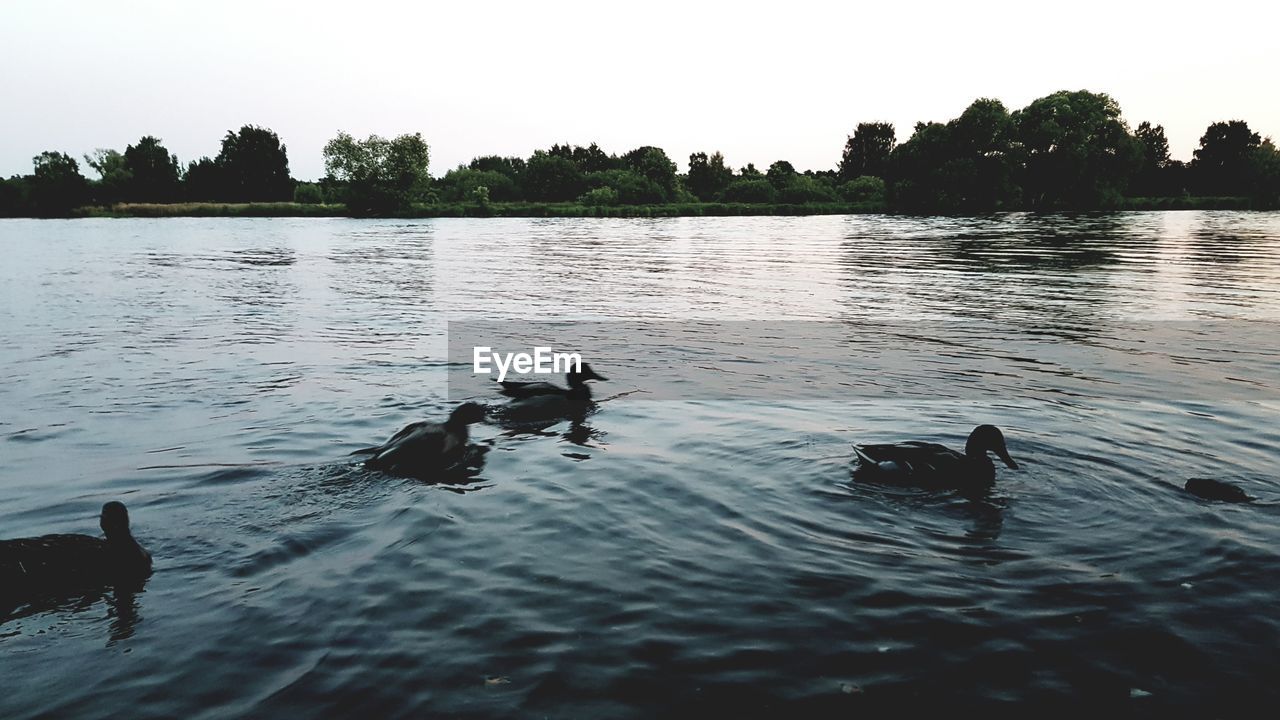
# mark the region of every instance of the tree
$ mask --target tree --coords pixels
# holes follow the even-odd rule
[[[1133,176],[1140,169],[1142,149],[1121,119],[1120,106],[1109,95],[1080,91],[1060,91],[1034,101],[1014,116],[1017,138],[1025,155],[1024,191],[1026,201],[1033,206],[1097,207],[1117,204]]]
[[[1260,134],[1251,131],[1247,123],[1239,119],[1226,122],[1216,122],[1210,125],[1200,140],[1200,147],[1193,152],[1192,171],[1200,194],[1220,196],[1233,196],[1249,194],[1249,157],[1261,144]]]
[[[792,164],[784,160],[779,160],[770,165],[765,174],[767,179],[778,189],[782,189],[786,185],[798,174]]]
[[[583,175],[569,158],[562,155],[555,155],[539,150],[534,153],[527,162],[524,173],[524,192],[529,199],[551,202],[567,202],[575,199],[583,193],[585,186]]]
[[[374,134],[360,141],[344,131],[329,141],[323,150],[326,172],[335,181],[344,185],[345,202],[352,213],[362,215],[387,213],[405,209],[425,198],[430,185],[429,168],[429,148],[420,133],[400,135],[390,141]]]
[[[626,167],[651,181],[662,190],[662,202],[673,200],[676,194],[677,168],[662,149],[651,146],[642,146],[623,155],[621,159]]]
[[[889,196],[895,206],[915,211],[984,212],[1016,204],[1021,200],[1017,177],[1020,170],[1019,156],[1014,138],[1015,129],[1012,117],[999,100],[979,99],[970,105],[960,116],[946,123],[918,123],[911,137],[892,152],[888,181]]]
[[[84,204],[88,198],[88,183],[81,173],[77,162],[65,153],[46,151],[33,158],[34,171],[28,182],[29,203],[34,214],[38,216],[61,216]]]
[[[184,194],[187,200],[208,202],[229,200],[228,185],[224,177],[223,167],[213,160],[203,156],[200,160],[191,162],[188,167],[183,180]]]
[[[228,131],[222,140],[221,149],[214,161],[220,168],[227,200],[242,202],[262,202],[291,200],[294,182],[290,176],[287,150],[273,130],[245,124],[238,132]]]
[[[713,200],[720,195],[733,179],[733,171],[725,165],[724,156],[718,151],[709,156],[704,152],[690,154],[688,173],[686,177],[686,185],[689,191],[700,200],[705,202]]]
[[[116,150],[100,148],[84,156],[86,164],[99,175],[98,181],[89,183],[94,202],[105,205],[120,201],[126,196],[132,179],[131,173],[127,170],[124,156]]]
[[[1135,177],[1132,187],[1134,194],[1148,197],[1176,195],[1179,189],[1173,175],[1176,171],[1170,155],[1168,141],[1163,127],[1144,121],[1135,130],[1134,136],[1141,146],[1141,165]]]
[[[467,167],[472,170],[498,172],[509,178],[519,188],[526,164],[524,159],[517,157],[505,157],[493,155],[474,158]]]
[[[464,167],[460,167],[448,172],[440,181],[443,200],[460,201],[470,199],[474,196],[476,187],[486,187],[492,201],[511,201],[520,199],[519,190],[510,177],[495,170],[476,170]]]
[[[180,173],[177,157],[171,153],[161,144],[161,140],[153,136],[144,136],[134,145],[128,145],[124,153],[124,169],[131,175],[125,194],[126,199],[136,202],[169,202],[177,199],[180,187]]]
[[[584,178],[589,188],[608,188],[614,192],[617,203],[634,205],[662,203],[668,201],[663,189],[650,179],[632,170],[613,169],[588,173]]]
[[[1248,160],[1248,177],[1250,184],[1251,195],[1264,207],[1280,207],[1280,151],[1269,137],[1261,142],[1259,146],[1251,151]]]
[[[893,124],[881,122],[861,123],[856,127],[854,134],[847,139],[839,167],[839,176],[841,180],[851,180],[860,176],[884,177],[887,169],[890,155],[896,143],[896,136]]]
[[[725,202],[744,203],[771,203],[777,201],[777,192],[772,184],[757,173],[756,175],[737,179],[730,184],[723,193]]]

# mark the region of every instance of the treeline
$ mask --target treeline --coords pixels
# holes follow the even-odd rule
[[[998,100],[980,99],[950,122],[918,123],[910,137],[900,144],[891,123],[860,123],[846,142],[836,169],[801,172],[782,159],[762,171],[751,165],[734,170],[719,152],[692,154],[684,174],[660,147],[641,146],[618,156],[596,146],[554,145],[527,158],[483,155],[434,179],[428,172],[430,149],[420,134],[359,139],[340,132],[323,150],[326,175],[318,184],[291,179],[286,148],[273,131],[250,125],[224,135],[219,154],[182,165],[156,137],[145,136],[122,152],[101,148],[83,159],[98,179],[86,179],[76,158],[58,151],[36,155],[32,174],[0,180],[0,215],[59,216],[87,205],[109,207],[119,203],[325,203],[343,205],[354,215],[394,214],[429,205],[456,205],[484,209],[499,203],[570,204],[601,209],[618,206],[770,205],[832,209],[833,204],[914,212],[980,212],[1005,209],[1109,208],[1126,206],[1126,198],[1235,198],[1237,206],[1280,207],[1280,150],[1238,119],[1209,125],[1189,164],[1171,159],[1164,128],[1144,121],[1131,130],[1115,101],[1103,93],[1061,91],[1011,112]]]

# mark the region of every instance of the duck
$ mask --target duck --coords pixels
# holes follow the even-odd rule
[[[46,591],[139,581],[149,576],[152,570],[152,557],[132,536],[127,508],[119,500],[104,503],[100,516],[100,526],[104,537],[76,534],[56,534],[0,541],[0,597],[24,597]]]
[[[1228,502],[1250,502],[1255,499],[1247,494],[1244,490],[1237,486],[1226,482],[1209,478],[1192,478],[1185,481],[1184,489],[1188,492],[1204,499]]]
[[[586,384],[588,380],[607,381],[607,378],[597,373],[584,361],[566,375],[567,388],[562,388],[551,383],[541,382],[499,381],[502,388],[499,393],[514,398],[527,398],[541,396],[559,396],[585,403],[591,399],[591,388]]]
[[[865,478],[879,481],[920,486],[959,489],[988,485],[995,480],[995,467],[987,453],[994,453],[1010,469],[1018,469],[1018,465],[1009,454],[1003,432],[994,425],[978,425],[970,434],[963,454],[939,444],[916,441],[898,443],[855,446],[854,450],[858,464],[854,471]]]
[[[465,457],[469,436],[469,425],[484,421],[486,413],[486,406],[473,402],[465,402],[456,407],[444,423],[422,421],[406,426],[381,445],[354,451],[352,455],[367,454],[371,456],[363,463],[366,468],[383,471],[395,475],[418,477],[436,470],[446,469]]]

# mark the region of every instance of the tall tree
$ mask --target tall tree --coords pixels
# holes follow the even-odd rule
[[[276,133],[268,129],[245,124],[238,132],[228,132],[222,141],[221,150],[214,162],[221,168],[223,180],[227,185],[228,200],[254,202],[284,201],[292,198],[294,184],[290,174],[286,147],[281,143]]]
[[[34,214],[41,216],[60,216],[85,203],[88,198],[88,183],[81,173],[77,162],[65,153],[46,151],[33,158],[34,171],[28,182],[29,201]]]
[[[126,196],[132,179],[131,173],[127,170],[124,156],[116,150],[100,148],[84,156],[87,165],[99,174],[99,179],[91,184],[91,191],[95,202],[105,205],[119,201]]]
[[[577,198],[586,188],[584,176],[570,158],[563,154],[554,154],[539,150],[532,155],[526,164],[524,175],[524,192],[529,199],[551,202],[566,202]]]
[[[127,199],[137,202],[170,202],[178,198],[180,174],[177,157],[171,153],[161,144],[161,140],[153,136],[144,136],[134,145],[128,145],[124,153],[124,169],[128,171],[130,178],[126,194]]]
[[[854,134],[847,139],[839,166],[839,177],[843,182],[862,176],[884,177],[888,167],[889,158],[897,140],[893,124],[881,122],[872,123],[860,123],[856,128]]]
[[[733,171],[725,163],[723,155],[718,151],[709,156],[702,151],[689,155],[689,168],[686,178],[686,184],[689,191],[700,200],[709,201],[717,198],[733,179]]]
[[[642,146],[623,155],[621,159],[627,168],[648,179],[661,189],[664,201],[674,200],[676,193],[676,166],[661,148],[650,146]]]
[[[1253,151],[1261,146],[1261,138],[1258,133],[1251,131],[1247,123],[1239,119],[1226,122],[1216,122],[1210,125],[1200,140],[1200,147],[1193,152],[1192,171],[1200,194],[1228,196],[1248,194],[1250,189],[1249,172],[1249,158]]]
[[[1092,207],[1117,204],[1133,176],[1140,167],[1142,149],[1122,120],[1119,104],[1108,95],[1082,91],[1060,91],[1036,100],[1015,115],[1017,138],[1025,155],[1024,191],[1026,201],[1035,206],[1057,206]]]
[[[326,171],[331,178],[345,187],[344,199],[350,211],[356,214],[376,214],[393,212],[410,207],[413,203],[424,199],[429,188],[429,148],[420,133],[400,135],[390,141],[374,134],[361,141],[344,132],[340,133],[328,142],[323,151]]]
[[[1181,168],[1175,165],[1170,156],[1168,141],[1163,126],[1144,121],[1135,129],[1134,136],[1141,145],[1141,166],[1132,184],[1132,193],[1139,196],[1155,197],[1175,194],[1179,191],[1177,173]]]

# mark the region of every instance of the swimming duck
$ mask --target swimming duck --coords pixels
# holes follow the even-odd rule
[[[993,425],[979,425],[968,436],[964,454],[938,444],[914,441],[892,444],[865,445],[854,448],[859,463],[856,471],[869,479],[930,487],[962,488],[991,483],[995,477],[995,467],[987,453],[995,453],[1010,469],[1018,469],[1018,465],[1009,455],[1003,433]]]
[[[1238,486],[1221,481],[1208,478],[1193,478],[1186,481],[1184,489],[1188,492],[1204,499],[1232,502],[1249,502],[1254,499]]]
[[[39,592],[145,579],[151,573],[152,558],[131,535],[128,512],[123,503],[113,501],[104,504],[99,519],[104,538],[78,534],[55,534],[38,537],[0,541],[0,596],[9,597],[25,596]]]
[[[410,424],[395,434],[383,445],[355,451],[351,454],[371,454],[370,458],[364,463],[365,467],[398,475],[415,476],[449,467],[464,457],[469,437],[468,425],[484,421],[486,408],[478,403],[466,402],[455,408],[444,423],[421,422]]]
[[[561,396],[580,401],[588,401],[591,397],[591,389],[585,382],[591,380],[605,381],[608,379],[596,373],[585,361],[574,371],[567,373],[566,380],[569,388],[562,388],[547,382],[500,381],[502,388],[501,393],[513,398],[526,398],[538,396]]]

